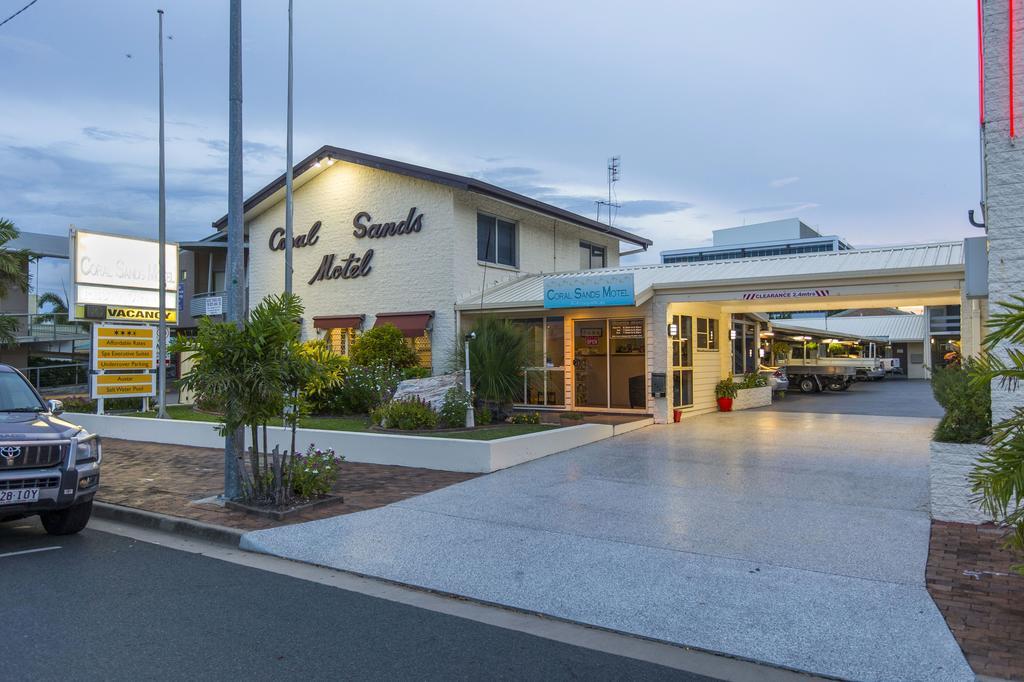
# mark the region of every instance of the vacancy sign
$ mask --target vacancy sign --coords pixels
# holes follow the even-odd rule
[[[157,331],[154,327],[136,326],[104,325],[98,324],[93,326],[93,358],[92,369],[101,371],[150,370],[155,368],[157,352],[156,347]]]
[[[140,397],[151,396],[155,394],[155,375],[148,373],[121,373],[117,374],[101,374],[93,376],[93,398],[118,397]]]

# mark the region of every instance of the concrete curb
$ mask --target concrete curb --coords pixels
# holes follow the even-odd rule
[[[222,544],[237,548],[245,531],[231,528],[114,504],[94,500],[93,513],[96,517],[146,528],[175,533]]]

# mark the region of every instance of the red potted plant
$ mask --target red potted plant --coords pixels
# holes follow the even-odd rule
[[[738,390],[731,374],[727,377],[716,384],[715,389],[715,394],[719,410],[723,412],[728,412],[732,410],[733,400],[737,396]]]

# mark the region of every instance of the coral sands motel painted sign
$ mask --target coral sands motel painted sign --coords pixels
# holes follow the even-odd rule
[[[544,308],[600,307],[598,306],[631,306],[635,304],[634,278],[632,273],[624,274],[607,274],[584,276],[553,276],[544,278]]]
[[[365,276],[371,273],[374,249],[369,248],[361,256],[353,252],[342,258],[335,254],[325,254],[308,282],[310,286],[322,280],[345,279],[352,279]],[[358,239],[379,239],[421,232],[423,224],[423,215],[413,206],[404,220],[396,222],[374,223],[370,213],[363,211],[356,214],[352,221],[354,237]],[[293,238],[293,248],[302,248],[316,245],[319,240],[322,221],[316,221],[307,232],[297,235]],[[271,232],[268,245],[271,251],[285,251],[285,228],[278,227]]]

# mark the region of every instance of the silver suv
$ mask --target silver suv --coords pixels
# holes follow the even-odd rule
[[[90,517],[93,498],[98,488],[102,455],[100,439],[82,428],[59,418],[64,406],[57,400],[45,401],[19,371],[7,365],[0,364],[0,522],[38,514],[47,533],[58,535],[75,534],[85,527]]]

